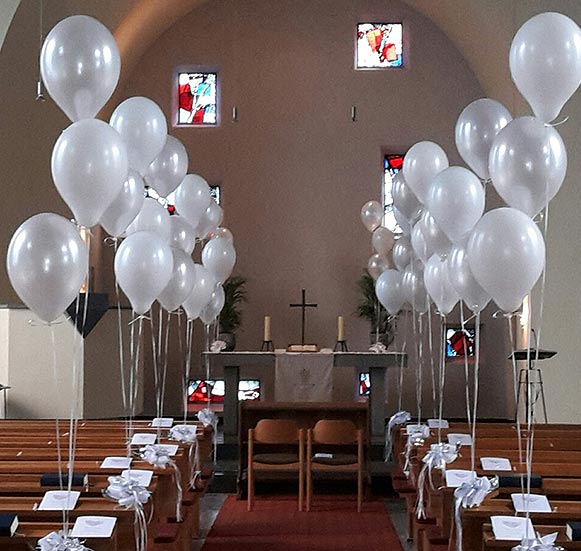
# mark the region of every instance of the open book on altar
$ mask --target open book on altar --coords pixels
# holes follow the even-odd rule
[[[303,345],[289,345],[287,349],[287,352],[319,352],[319,348],[318,345],[312,344],[307,344]]]

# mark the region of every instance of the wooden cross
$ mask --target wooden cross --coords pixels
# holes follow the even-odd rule
[[[301,340],[301,344],[305,346],[305,337],[306,315],[306,308],[315,308],[319,305],[315,303],[310,303],[310,304],[306,302],[306,291],[303,287],[302,292],[302,302],[288,305],[292,308],[297,307],[302,308],[302,323]]]

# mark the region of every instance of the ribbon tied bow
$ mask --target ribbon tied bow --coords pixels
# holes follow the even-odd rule
[[[554,544],[558,534],[556,532],[542,537],[538,534],[532,539],[523,539],[520,544],[512,548],[512,551],[564,551],[564,548]]]
[[[71,538],[65,535],[65,532],[61,530],[57,532],[53,531],[38,541],[37,549],[40,551],[91,551],[86,547],[76,538]]]

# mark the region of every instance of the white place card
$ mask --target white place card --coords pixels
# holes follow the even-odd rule
[[[66,490],[55,490],[46,492],[39,506],[39,510],[55,511],[70,510],[74,509],[80,496],[80,491],[71,491],[70,493]]]
[[[157,435],[152,433],[137,433],[132,436],[131,445],[140,445],[155,444],[157,437]]]
[[[139,485],[144,487],[148,487],[151,482],[153,475],[153,471],[145,470],[132,469],[130,470],[124,470],[121,474],[122,477],[129,480],[135,480]]]
[[[164,444],[162,445],[160,444],[156,445],[156,446],[158,450],[163,451],[169,456],[173,456],[176,455],[179,449],[179,445],[175,444]]]
[[[111,538],[117,519],[116,517],[94,516],[82,516],[77,518],[72,530],[71,537],[76,538]]]
[[[529,512],[538,513],[549,513],[553,511],[546,496],[537,494],[530,494],[516,493],[510,495],[516,512],[526,512],[528,507]]]
[[[174,420],[174,418],[154,418],[151,423],[151,427],[158,428],[171,428],[173,424]]]
[[[447,469],[445,473],[446,485],[448,487],[455,488],[460,486],[464,483],[470,483],[476,476],[476,472],[474,471],[459,469]]]
[[[413,434],[420,433],[424,437],[429,437],[430,433],[429,427],[424,424],[410,424],[406,426],[406,435],[409,436]]]
[[[314,456],[315,459],[333,459],[334,455],[331,453],[315,453]]]
[[[528,535],[528,538],[533,538],[535,534],[531,520],[523,517],[505,516],[490,516],[494,536],[498,540],[520,541]]]
[[[448,443],[455,445],[459,443],[463,446],[472,446],[472,438],[470,434],[456,433],[448,433]]]
[[[433,419],[428,419],[428,426],[429,428],[438,429],[438,428],[443,429],[448,429],[449,427],[449,423],[447,420]]]
[[[483,470],[488,471],[512,471],[511,461],[507,458],[491,457],[480,457],[481,465]]]
[[[115,457],[111,456],[104,459],[104,460],[99,468],[106,469],[117,469],[122,470],[127,469],[130,467],[132,460],[130,457]]]

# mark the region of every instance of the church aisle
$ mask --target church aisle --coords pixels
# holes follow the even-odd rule
[[[201,551],[271,551],[355,551],[404,551],[383,500],[365,501],[362,513],[357,514],[355,498],[320,496],[313,505],[313,510],[309,513],[296,511],[296,497],[280,498],[262,498],[256,501],[255,510],[250,513],[246,511],[246,501],[238,501],[235,496],[228,496],[203,546]]]

